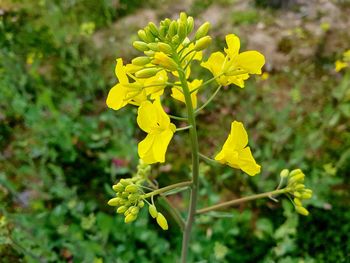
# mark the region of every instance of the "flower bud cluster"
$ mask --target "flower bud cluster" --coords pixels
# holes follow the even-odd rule
[[[140,78],[154,76],[160,67],[169,71],[176,71],[178,66],[174,59],[174,55],[178,54],[179,48],[186,48],[192,43],[191,50],[198,52],[208,47],[211,42],[211,37],[206,35],[210,28],[210,24],[208,21],[199,27],[192,41],[187,37],[192,33],[194,26],[194,21],[193,17],[189,16],[182,12],[177,20],[166,19],[160,22],[159,27],[158,27],[151,21],[145,28],[138,31],[138,36],[140,40],[133,42],[133,47],[147,55],[145,56],[137,57],[131,63],[137,66],[153,65],[149,70],[136,73],[136,77]],[[183,54],[179,54],[181,59],[181,55],[189,55],[183,52]]]
[[[160,227],[164,230],[168,230],[168,224],[166,219],[162,213],[158,212],[155,206],[156,205],[149,205],[149,214],[150,214],[152,218],[156,219],[157,222]]]
[[[290,172],[286,169],[283,169],[280,174],[282,178],[288,178],[286,190],[287,189],[288,189],[288,193],[292,195],[294,199],[293,198],[294,205],[296,210],[299,214],[307,216],[309,213],[307,209],[302,205],[302,200],[309,199],[312,197],[312,190],[305,187],[304,183],[305,175],[300,169],[295,169]]]
[[[139,178],[130,178],[126,179],[122,179],[115,185],[113,185],[113,189],[116,193],[116,197],[109,200],[108,203],[110,206],[114,206],[118,207],[116,211],[121,214],[124,214],[125,218],[125,223],[129,223],[137,219],[138,214],[141,208],[144,207],[143,193],[140,187],[140,184],[135,181],[139,181]]]

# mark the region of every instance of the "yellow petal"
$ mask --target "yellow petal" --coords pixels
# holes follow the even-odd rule
[[[156,107],[149,101],[145,101],[143,102],[142,102],[138,110],[137,122],[140,128],[144,131],[148,133],[152,132],[152,131],[157,125],[158,115]]]
[[[172,88],[171,91],[172,91],[171,95],[173,98],[182,102],[185,103],[185,99],[183,93],[178,89],[180,88]]]
[[[347,67],[348,65],[348,63],[338,60],[335,62],[335,71],[338,72],[342,70],[342,69]]]
[[[154,155],[153,147],[154,143],[156,140],[157,139],[155,134],[148,134],[145,139],[138,143],[138,153],[141,160],[147,164],[157,163],[157,160]]]
[[[226,50],[226,48],[224,49],[227,55],[228,55],[232,58],[238,55],[240,47],[240,40],[237,36],[233,34],[230,34],[226,36],[226,42],[228,47]]]
[[[217,76],[221,74],[222,72],[225,60],[225,57],[223,53],[219,52],[213,52],[207,61],[201,63],[201,66],[209,70],[214,75],[212,76]],[[227,81],[227,78],[223,76],[219,78],[218,77],[217,82],[222,85],[226,85]]]
[[[231,130],[230,134],[232,139],[231,144],[232,142],[231,147],[236,150],[237,149],[243,149],[248,143],[248,136],[243,124],[243,123],[235,121],[231,123]]]
[[[165,154],[167,150],[168,144],[169,146],[170,141],[173,136],[173,131],[169,130],[166,130],[161,133],[156,135],[156,138],[154,142],[153,149],[153,154],[155,158],[156,161],[162,163],[165,161]]]
[[[115,110],[118,110],[126,105],[128,103],[124,99],[126,95],[126,89],[123,85],[119,84],[118,84],[111,88],[111,89],[108,94],[106,101],[107,106]]]
[[[120,58],[118,59],[117,60],[117,65],[116,63],[115,73],[118,79],[121,84],[127,84],[129,83],[128,78],[126,74],[125,67],[123,66],[123,62],[121,58]]]
[[[170,124],[170,118],[165,112],[160,102],[160,99],[156,99],[153,103],[157,116],[157,121],[156,125],[157,125],[162,129],[168,129]]]
[[[237,164],[240,168],[242,170],[248,174],[248,175],[253,176],[259,173],[260,173],[261,167],[261,166],[257,164],[251,152],[250,147],[247,147],[242,150],[239,153]]]
[[[261,70],[264,64],[265,64],[265,60],[264,56],[260,53],[256,51],[247,51],[241,53],[237,55],[234,62],[236,66],[236,67],[241,68],[248,71],[248,73],[253,74],[261,74]]]

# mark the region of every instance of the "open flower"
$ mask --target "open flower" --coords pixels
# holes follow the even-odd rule
[[[246,130],[241,122],[234,121],[231,125],[231,131],[226,141],[223,146],[222,150],[216,155],[215,160],[223,164],[226,164],[234,168],[240,169],[252,176],[260,173],[261,166],[256,163],[252,154],[249,146],[247,146],[248,142],[248,136]]]
[[[201,80],[196,79],[191,82],[187,82],[188,84],[189,89],[191,93],[192,106],[195,108],[197,107],[197,96],[198,90],[201,85],[203,81]],[[172,92],[171,96],[175,99],[185,103],[185,98],[183,93],[180,87],[174,87],[173,89],[172,87]]]
[[[137,78],[131,75],[132,69],[135,69],[131,64],[124,66],[121,58],[119,58],[115,69],[115,73],[119,81],[109,92],[106,102],[107,106],[115,110],[118,110],[128,104],[131,104],[139,106],[143,101],[146,101],[148,96],[154,99],[162,95],[168,79],[167,74],[164,70],[159,71],[155,76],[147,78]],[[128,74],[135,81],[133,82],[129,82]]]
[[[165,154],[169,143],[176,129],[176,126],[170,122],[170,118],[164,111],[160,103],[160,99],[156,99],[153,103],[146,101],[141,104],[138,110],[137,122],[140,128],[147,133],[148,133],[145,139],[141,141],[138,145],[138,153],[140,157],[146,164],[150,164],[158,162],[163,163],[165,160]]]
[[[240,45],[240,41],[238,37],[234,34],[230,34],[226,36],[226,41],[228,48],[225,48],[226,57],[222,52],[218,52],[212,53],[208,60],[206,62],[202,62],[201,66],[208,69],[217,78],[217,82],[221,85],[225,85],[234,84],[242,88],[244,87],[244,80],[248,79],[250,74],[261,74],[261,69],[265,63],[265,59],[263,55],[256,51],[248,51],[239,53]]]

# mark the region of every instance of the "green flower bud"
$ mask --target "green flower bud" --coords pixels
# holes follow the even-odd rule
[[[301,199],[308,199],[312,198],[312,194],[310,193],[302,193],[301,195]]]
[[[120,199],[119,204],[121,205],[125,205],[127,202],[127,200],[125,199]]]
[[[156,219],[159,226],[164,230],[168,230],[168,224],[166,219],[162,214],[158,212]]]
[[[294,190],[301,190],[305,188],[305,185],[303,184],[297,184],[294,188]]]
[[[132,202],[136,201],[139,197],[139,195],[137,194],[132,194],[128,195],[128,200]]]
[[[189,34],[193,31],[194,25],[194,21],[193,17],[189,16],[187,19],[187,34]]]
[[[141,41],[134,41],[133,44],[134,48],[135,48],[140,51],[145,51],[149,50],[149,49],[146,43]]]
[[[167,26],[160,26],[159,32],[159,36],[162,38],[164,38],[166,35],[168,28]]]
[[[185,12],[181,12],[180,15],[179,19],[181,20],[179,21],[185,22],[183,23],[187,22],[187,14]]]
[[[138,203],[138,207],[141,208],[145,207],[144,206],[144,201],[140,200]]]
[[[136,72],[135,75],[138,78],[147,78],[152,77],[157,74],[157,72],[160,70],[157,68],[144,68],[146,69],[142,69]]]
[[[121,179],[120,182],[123,186],[126,186],[130,184],[131,182],[131,180],[129,179]]]
[[[295,169],[291,171],[290,174],[291,177],[300,173],[302,173],[301,169]]]
[[[298,198],[301,198],[301,193],[297,192],[294,192],[293,195]]]
[[[171,46],[167,44],[162,42],[158,42],[157,45],[158,45],[158,49],[162,52],[163,52],[167,54],[171,54],[172,52],[173,51]]]
[[[139,189],[137,185],[133,184],[129,185],[125,188],[125,190],[126,192],[133,193],[137,192],[138,190]]]
[[[162,67],[171,71],[173,71],[177,70],[177,65],[175,61],[171,58],[166,55],[165,53],[161,52],[156,52],[153,60],[152,61],[153,64],[162,66]]]
[[[288,182],[288,185],[290,185],[297,182],[303,182],[305,177],[306,176],[302,173],[298,173],[300,174],[297,174],[293,176],[291,176]]]
[[[294,198],[294,202],[296,206],[302,206],[301,200],[298,198]]]
[[[144,30],[149,41],[147,42],[153,42],[155,41],[155,37],[152,33],[149,27],[148,26],[144,28]]]
[[[284,178],[288,177],[289,173],[289,170],[287,169],[283,169],[280,173],[280,177],[283,178]]]
[[[301,206],[296,206],[295,208],[298,213],[305,216],[309,215],[309,213],[307,209]]]
[[[113,198],[108,201],[108,205],[113,206],[118,206],[120,202],[120,198],[118,197],[114,198]]]
[[[149,57],[145,56],[139,56],[141,57],[137,57],[132,60],[132,64],[138,66],[143,66],[149,63],[150,63],[151,59]]]
[[[157,43],[151,42],[153,43],[149,43],[148,45],[149,49],[151,49],[153,51],[158,51],[159,49]]]
[[[117,213],[125,213],[123,212],[127,211],[128,207],[124,206],[120,206],[117,210]]]
[[[122,194],[122,198],[128,198],[129,194],[128,192],[123,192]]]
[[[154,218],[156,218],[158,214],[156,207],[153,205],[149,205],[149,211],[150,215]]]
[[[150,50],[146,51],[143,53],[149,57],[153,57],[155,53],[154,51]]]
[[[155,37],[158,36],[159,32],[158,33],[158,28],[156,26],[153,22],[149,22],[148,27],[150,31]]]
[[[180,39],[178,35],[176,35],[172,38],[172,42],[175,44],[179,44],[180,43]]]
[[[194,50],[199,51],[200,51],[206,48],[210,45],[211,41],[212,40],[210,36],[207,36],[203,37],[196,41],[194,48]]]
[[[131,212],[131,214],[137,215],[139,212],[139,207],[132,207]]]
[[[186,47],[190,44],[191,41],[190,40],[187,36],[182,43],[183,46]]]
[[[180,40],[180,43],[187,35],[187,24],[185,22],[181,21],[178,24],[178,36]]]
[[[171,37],[175,36],[177,33],[178,24],[177,21],[172,21],[169,27],[168,34]]]
[[[127,223],[128,223],[132,222],[137,219],[137,215],[136,215],[129,213],[131,214],[128,214],[125,218],[124,222]]]
[[[144,30],[143,31],[142,29],[138,31],[138,35],[139,37],[142,41],[147,43],[150,42],[150,38],[149,40]]]
[[[116,192],[120,192],[124,191],[124,187],[120,182],[118,183],[117,184],[112,186],[113,190]]]
[[[195,39],[197,40],[207,35],[208,32],[210,28],[210,23],[208,22],[206,22],[200,26],[195,35]]]

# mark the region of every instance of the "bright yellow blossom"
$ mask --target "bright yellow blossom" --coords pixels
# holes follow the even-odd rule
[[[346,62],[340,61],[342,60],[337,60],[335,63],[335,71],[338,72],[339,72],[343,69],[347,67],[348,67],[348,63]]]
[[[158,72],[155,76],[148,78],[140,79],[136,78],[129,73],[133,71],[139,67],[129,64],[124,66],[121,58],[119,58],[115,69],[115,73],[119,81],[109,92],[106,103],[108,107],[113,109],[118,110],[128,104],[140,105],[143,101],[147,100],[147,95],[154,99],[162,95],[168,79],[167,74],[164,70]],[[128,74],[135,81],[133,82],[129,82]]]
[[[226,164],[234,168],[240,169],[252,176],[260,173],[261,166],[256,163],[252,154],[249,146],[247,146],[248,142],[248,136],[246,130],[241,122],[234,121],[231,125],[231,131],[226,141],[223,146],[222,150],[216,155],[215,160],[216,160],[223,164]]]
[[[160,99],[156,99],[153,103],[146,101],[141,104],[138,110],[137,122],[140,128],[147,133],[148,133],[145,139],[141,141],[138,145],[138,153],[140,157],[146,164],[150,164],[158,162],[163,163],[165,160],[165,154],[169,143],[176,129],[176,126],[170,122],[170,118],[164,111],[160,103]]]
[[[244,80],[248,79],[250,74],[261,74],[261,69],[265,63],[265,59],[263,55],[256,51],[248,51],[239,53],[240,45],[240,41],[238,37],[234,34],[226,35],[226,41],[228,48],[225,48],[226,57],[222,52],[218,52],[212,53],[207,62],[201,62],[201,66],[208,69],[217,78],[217,82],[221,85],[225,85],[234,84],[242,88],[244,87]]]
[[[197,107],[197,96],[198,90],[201,85],[203,81],[201,80],[196,79],[191,82],[187,82],[191,93],[192,106],[195,108]],[[173,89],[172,87],[172,92],[171,96],[175,99],[185,103],[185,98],[182,91],[180,87],[174,87]]]

